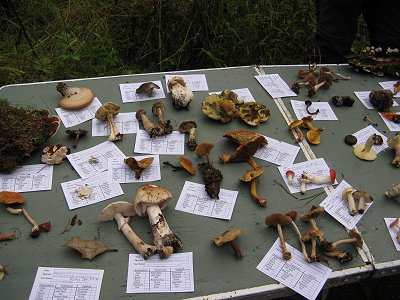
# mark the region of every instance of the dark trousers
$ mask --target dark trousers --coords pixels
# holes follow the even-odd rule
[[[380,47],[384,49],[388,47],[400,49],[400,0],[316,0],[317,27],[316,34],[316,42],[321,54],[321,61],[324,63],[338,63],[347,62],[345,56],[351,54],[351,47],[356,35],[358,27],[358,16],[363,15],[368,27],[371,46]]]

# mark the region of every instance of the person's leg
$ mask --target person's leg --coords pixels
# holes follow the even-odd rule
[[[326,63],[336,63],[347,62],[345,56],[349,54],[353,42],[357,32],[357,24],[358,18],[361,14],[364,0],[316,0],[317,27],[316,34],[316,42],[321,54],[321,62]]]
[[[400,49],[400,0],[383,0],[375,1],[367,0],[363,8],[363,16],[368,26],[371,44],[372,46],[386,48],[388,47]]]

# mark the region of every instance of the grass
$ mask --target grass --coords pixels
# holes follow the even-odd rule
[[[156,0],[71,0],[67,1],[55,0],[5,0],[1,1],[0,12],[2,28],[0,35],[0,85],[15,83],[148,72],[260,64],[294,64],[318,61],[318,50],[315,46],[314,37],[316,22],[314,0],[281,1],[277,0],[233,0],[229,1],[183,0],[168,1]],[[367,38],[365,25],[360,32],[356,45],[363,44]]]

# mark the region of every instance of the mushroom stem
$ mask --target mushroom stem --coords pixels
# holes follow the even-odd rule
[[[35,238],[39,236],[40,232],[39,226],[36,222],[28,213],[24,208],[22,208],[22,212],[27,221],[32,225],[32,227],[30,235],[31,236]]]
[[[121,134],[116,126],[113,115],[112,113],[108,113],[107,120],[109,124],[111,132],[111,133],[108,139],[110,141],[117,141],[122,139],[122,134]]]
[[[298,227],[292,219],[292,221],[291,223],[299,239],[301,245],[302,251],[302,253],[305,259],[309,262],[310,262],[310,259],[307,253],[306,247],[303,241],[302,240],[302,236],[300,231]]]
[[[197,146],[196,137],[196,128],[194,127],[189,130],[189,135],[187,144],[190,150],[194,150]]]
[[[291,258],[291,253],[287,250],[286,245],[283,234],[282,228],[280,224],[276,224],[278,225],[276,226],[278,231],[279,239],[281,244],[283,255],[283,259],[286,260],[290,260]]]
[[[303,140],[304,136],[300,129],[297,127],[295,127],[294,130],[295,131],[297,135],[296,142],[301,142]]]
[[[359,199],[359,201],[357,209],[360,214],[363,214],[365,211],[365,197],[363,196],[362,195]]]
[[[363,115],[363,121],[365,121],[369,123],[371,125],[376,127],[377,125],[378,127],[378,124],[369,119],[368,115]]]
[[[252,179],[250,183],[250,190],[252,198],[257,201],[260,205],[265,206],[268,204],[268,200],[259,196],[257,193],[256,186],[256,179]]]
[[[231,242],[230,240],[230,244],[235,253],[235,255],[237,259],[241,259],[245,256],[242,252],[237,243],[236,240],[232,240]]]
[[[354,198],[352,193],[351,192],[347,194],[347,198],[349,205],[349,211],[350,215],[354,216],[355,215],[357,211]]]
[[[357,239],[355,238],[348,238],[350,239],[345,239],[339,240],[335,242],[334,242],[331,244],[331,248],[334,249],[338,246],[345,243],[353,243],[357,241]]]
[[[154,244],[158,250],[161,256],[163,253],[167,258],[174,251],[176,251],[182,248],[182,242],[179,237],[174,234],[170,228],[159,206],[157,205],[151,205],[146,208],[153,234],[154,240]]]
[[[163,114],[163,110],[159,107],[157,108],[156,109],[156,115],[158,119],[159,124],[164,124],[165,122],[165,118]]]
[[[374,135],[371,135],[367,140],[365,144],[364,149],[363,148],[362,152],[369,152],[374,144]]]
[[[311,253],[310,260],[314,262],[316,259],[316,245],[317,245],[315,237],[314,239],[313,237],[311,241],[312,245],[312,249]]]
[[[147,244],[143,241],[141,240],[139,236],[137,236],[128,223],[129,222],[129,218],[125,218],[121,213],[117,213],[113,216],[118,225],[118,229],[123,232],[123,233],[128,240],[131,244],[139,253],[144,259],[146,259],[157,252],[157,248],[155,246]]]

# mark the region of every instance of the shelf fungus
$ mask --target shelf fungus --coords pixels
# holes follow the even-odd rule
[[[367,140],[365,144],[358,144],[358,145],[354,147],[353,151],[355,155],[356,156],[360,159],[364,160],[371,161],[375,160],[377,157],[376,151],[372,147],[375,143],[376,138],[377,140],[377,135],[373,133]]]
[[[206,161],[198,164],[199,169],[202,175],[205,186],[206,193],[213,199],[219,199],[219,195],[221,183],[223,179],[223,176],[220,170],[215,168],[212,164],[209,157],[210,153],[214,146],[214,144],[206,142],[203,142],[196,147],[195,152],[198,156],[204,157]]]
[[[136,93],[139,94],[145,94],[149,97],[152,97],[153,95],[153,90],[156,89],[160,89],[160,87],[156,84],[152,82],[146,82],[142,84],[136,89]]]
[[[98,108],[95,114],[95,118],[102,122],[108,122],[108,124],[110,128],[110,134],[108,140],[111,141],[117,141],[122,140],[123,136],[119,131],[116,125],[114,120],[117,115],[118,115],[120,111],[120,107],[118,104],[111,102],[107,102],[102,105],[102,106]]]
[[[149,167],[152,163],[154,161],[154,157],[149,157],[139,160],[137,160],[133,157],[129,157],[125,159],[124,158],[124,163],[131,169],[135,171],[135,178],[138,179],[141,177],[143,171]]]
[[[268,144],[267,140],[264,136],[254,132],[246,130],[238,130],[226,133],[224,136],[239,145],[233,153],[229,155],[220,155],[220,159],[223,163],[236,162],[248,162],[254,169],[256,166],[252,158],[255,152],[261,147]]]
[[[170,91],[171,91],[171,95],[174,107],[177,109],[184,109],[188,110],[189,108],[189,104],[193,101],[194,97],[194,95],[192,91],[187,87],[185,82],[183,78],[179,76],[174,76],[170,79],[169,79],[167,84]]]
[[[60,92],[63,97],[59,102],[59,106],[64,109],[69,110],[78,110],[86,107],[92,102],[94,98],[94,94],[89,88],[81,87],[70,87],[65,83],[62,82],[58,83],[56,88],[58,92]]]
[[[385,191],[384,195],[390,199],[400,200],[400,183],[396,185],[394,185]]]
[[[57,144],[57,145],[45,147],[42,151],[41,161],[46,164],[53,165],[55,164],[58,165],[63,163],[70,151],[66,146],[63,146],[59,144]]]
[[[393,98],[393,92],[390,90],[382,89],[384,90],[372,90],[369,95],[370,104],[380,112],[389,112],[394,103]]]
[[[212,242],[217,246],[220,246],[226,244],[230,244],[230,245],[234,251],[236,259],[242,259],[245,255],[241,250],[238,245],[236,239],[247,229],[243,228],[234,228],[236,229],[231,229],[226,231],[219,236],[213,237],[211,237]]]
[[[141,256],[145,259],[149,258],[153,254],[157,253],[157,248],[153,245],[146,244],[133,230],[129,225],[130,218],[136,214],[134,205],[128,202],[124,201],[117,201],[106,206],[101,212],[98,217],[98,221],[107,221],[114,220],[117,222],[118,228],[123,233],[130,243]]]
[[[393,160],[392,161],[392,165],[399,168],[400,166],[400,133],[396,133],[394,137],[391,137],[387,139],[387,142],[388,146],[394,150],[395,150],[395,156]]]
[[[170,191],[162,187],[148,184],[139,187],[136,193],[134,201],[134,209],[137,215],[142,217],[147,215],[149,219],[152,230],[154,244],[161,258],[168,258],[172,253],[181,249],[183,245],[181,239],[176,235],[171,230],[162,211],[170,202],[172,195]]]
[[[256,184],[257,178],[261,176],[264,172],[262,168],[258,167],[257,167],[247,171],[240,179],[244,182],[250,182],[250,189],[251,197],[256,201],[262,206],[266,206],[268,204],[268,200],[266,198],[260,197],[257,193]]]

